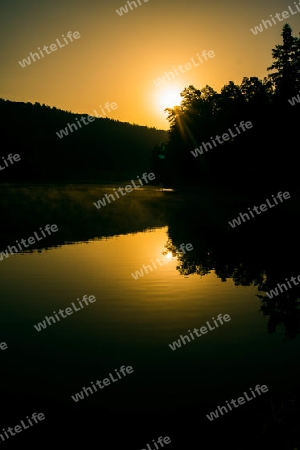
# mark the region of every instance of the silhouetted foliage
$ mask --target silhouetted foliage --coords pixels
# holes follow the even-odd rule
[[[283,38],[283,45],[276,45],[272,52],[274,63],[266,70],[277,70],[268,76],[273,80],[276,89],[275,94],[281,101],[294,95],[300,88],[299,78],[300,70],[300,38],[292,36],[292,30],[289,24],[285,24],[281,35]]]
[[[230,81],[217,93],[210,85],[200,89],[190,86],[181,91],[182,101],[180,106],[165,109],[170,126],[166,152],[167,157],[166,161],[165,180],[171,184],[190,185],[213,184],[222,186],[238,184],[241,189],[259,189],[267,184],[275,186],[279,180],[296,180],[297,157],[294,142],[298,140],[299,103],[292,107],[288,101],[300,87],[300,38],[292,36],[291,27],[287,24],[282,28],[283,45],[277,45],[272,51],[274,62],[268,70],[274,71],[262,80],[256,77],[244,77],[240,85]],[[196,157],[192,155],[191,151],[214,138],[228,132],[229,127],[233,132],[241,121],[249,121],[253,124],[252,128],[225,142],[219,143],[215,148],[209,149]]]

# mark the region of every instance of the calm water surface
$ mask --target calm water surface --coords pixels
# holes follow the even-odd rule
[[[2,249],[47,224],[57,223],[59,230],[54,236],[59,240],[40,244],[49,247],[13,255],[0,262],[1,278],[1,340],[7,343],[8,349],[1,352],[1,394],[4,407],[3,426],[9,426],[34,411],[43,411],[49,419],[46,431],[69,419],[68,426],[72,429],[85,420],[84,431],[90,422],[105,421],[113,415],[117,427],[124,425],[124,430],[114,438],[128,443],[132,437],[131,424],[139,422],[140,439],[133,448],[141,449],[150,439],[169,434],[174,440],[177,432],[182,431],[181,448],[185,447],[186,430],[198,437],[198,432],[218,433],[205,415],[232,398],[237,398],[257,384],[267,385],[272,395],[280,396],[297,389],[299,377],[299,335],[298,290],[294,288],[276,302],[264,303],[261,296],[287,276],[297,276],[292,258],[286,257],[286,244],[276,247],[258,219],[242,229],[243,236],[215,226],[237,215],[230,211],[220,212],[222,205],[218,198],[207,198],[193,207],[178,195],[170,192],[137,192],[97,211],[92,202],[103,196],[103,188],[22,188],[12,188],[2,210],[7,221],[2,223]],[[264,422],[248,425],[248,419],[260,413],[260,407],[270,400],[267,394],[264,399],[256,400],[229,414],[231,433],[235,433],[238,418],[246,434],[250,426],[256,436],[262,431]],[[97,380],[102,380],[122,366],[133,366],[133,373],[76,403],[70,397]],[[97,301],[39,332],[33,327],[56,311],[67,308],[85,295],[95,295]],[[231,320],[173,351],[169,346],[191,330],[205,326],[220,314],[230,314]],[[135,280],[131,274],[161,257],[167,251],[169,262]],[[182,243],[191,243],[194,249],[184,255],[176,255],[172,246],[178,247]],[[227,417],[215,422],[227,428]],[[165,414],[164,420],[152,421],[159,414]],[[18,202],[19,206],[12,210],[8,206]],[[249,415],[244,421],[243,411]]]
[[[118,401],[112,404],[108,389],[91,397],[88,401],[100,402],[99,396],[109,399],[110,407],[121,409],[157,408],[157,394],[162,408],[194,403],[194,398],[209,403],[235,396],[256,384],[266,384],[280,389],[281,384],[296,383],[298,370],[293,371],[295,352],[299,352],[299,340],[285,342],[283,329],[271,335],[267,332],[267,321],[259,311],[260,303],[256,286],[235,286],[232,278],[223,283],[213,271],[203,277],[196,274],[182,276],[176,268],[178,262],[177,257],[171,257],[170,262],[135,280],[130,274],[163,254],[168,237],[167,226],[138,233],[66,245],[45,251],[15,255],[1,262],[5,308],[2,314],[2,334],[11,349],[5,356],[13,355],[11,365],[7,364],[5,370],[9,381],[21,360],[24,364],[24,386],[31,388],[38,370],[43,380],[39,388],[42,396],[52,396],[54,392],[67,402],[72,401],[70,396],[95,379],[102,379],[110,372],[124,364],[134,367],[134,374],[114,387],[124,397],[131,393],[130,404]],[[61,308],[65,309],[85,294],[96,296],[96,302],[39,332],[33,326]],[[230,321],[174,351],[168,345],[195,327],[199,328],[220,313],[230,315]],[[47,394],[42,387],[45,382],[48,386]],[[286,364],[292,369],[287,373]]]

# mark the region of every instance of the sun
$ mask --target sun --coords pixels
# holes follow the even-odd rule
[[[170,252],[167,252],[167,253],[164,257],[169,260],[171,260],[173,255],[172,256],[172,252],[168,251]]]
[[[159,103],[162,110],[166,108],[174,108],[174,106],[178,106],[182,103],[180,102],[184,99],[180,96],[180,93],[178,89],[174,88],[167,88],[163,90],[162,90],[159,96]]]

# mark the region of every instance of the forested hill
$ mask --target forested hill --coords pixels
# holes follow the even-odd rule
[[[134,125],[106,118],[97,118],[89,123],[87,114],[76,114],[45,105],[15,102],[0,99],[0,159],[1,163],[0,182],[17,181],[75,181],[89,180],[101,182],[124,180],[137,176],[151,168],[153,146],[158,145],[167,140],[167,132],[144,126]],[[20,155],[21,160],[12,164],[3,160],[11,153]],[[72,133],[68,124],[77,124],[77,131],[73,125]],[[61,129],[68,130],[67,136],[61,134]],[[85,117],[83,122],[80,117]]]

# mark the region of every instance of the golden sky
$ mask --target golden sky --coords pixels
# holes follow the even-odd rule
[[[173,106],[174,100],[167,95],[169,91],[178,93],[190,84],[200,89],[208,84],[217,91],[230,80],[240,84],[244,76],[257,76],[261,78],[267,75],[266,69],[272,62],[271,49],[282,41],[281,34],[283,24],[287,22],[291,25],[294,35],[298,35],[300,28],[300,16],[293,1],[271,0],[256,3],[243,0],[204,2],[200,0],[186,0],[182,2],[167,0],[136,1],[137,7],[131,10],[124,0],[97,1],[55,0],[49,2],[33,0],[11,0],[0,4],[0,98],[26,102],[37,102],[77,113],[101,114],[101,106],[108,102],[117,104],[117,108],[106,113],[108,117],[127,122],[168,129],[167,114],[163,112],[164,107]],[[250,30],[277,13],[289,11],[288,6],[296,13],[254,35]],[[47,45],[49,53],[23,68],[18,62]],[[206,51],[214,51],[214,56],[198,66],[191,63],[192,58],[199,63],[196,55]],[[175,78],[158,87],[154,82],[166,72],[173,71]],[[63,39],[69,31],[79,31],[80,37],[67,45]],[[57,38],[63,46],[55,51],[49,51],[49,45],[57,43]],[[129,11],[121,16],[115,11],[126,4]],[[178,69],[179,65],[184,66],[191,62],[190,70]]]

